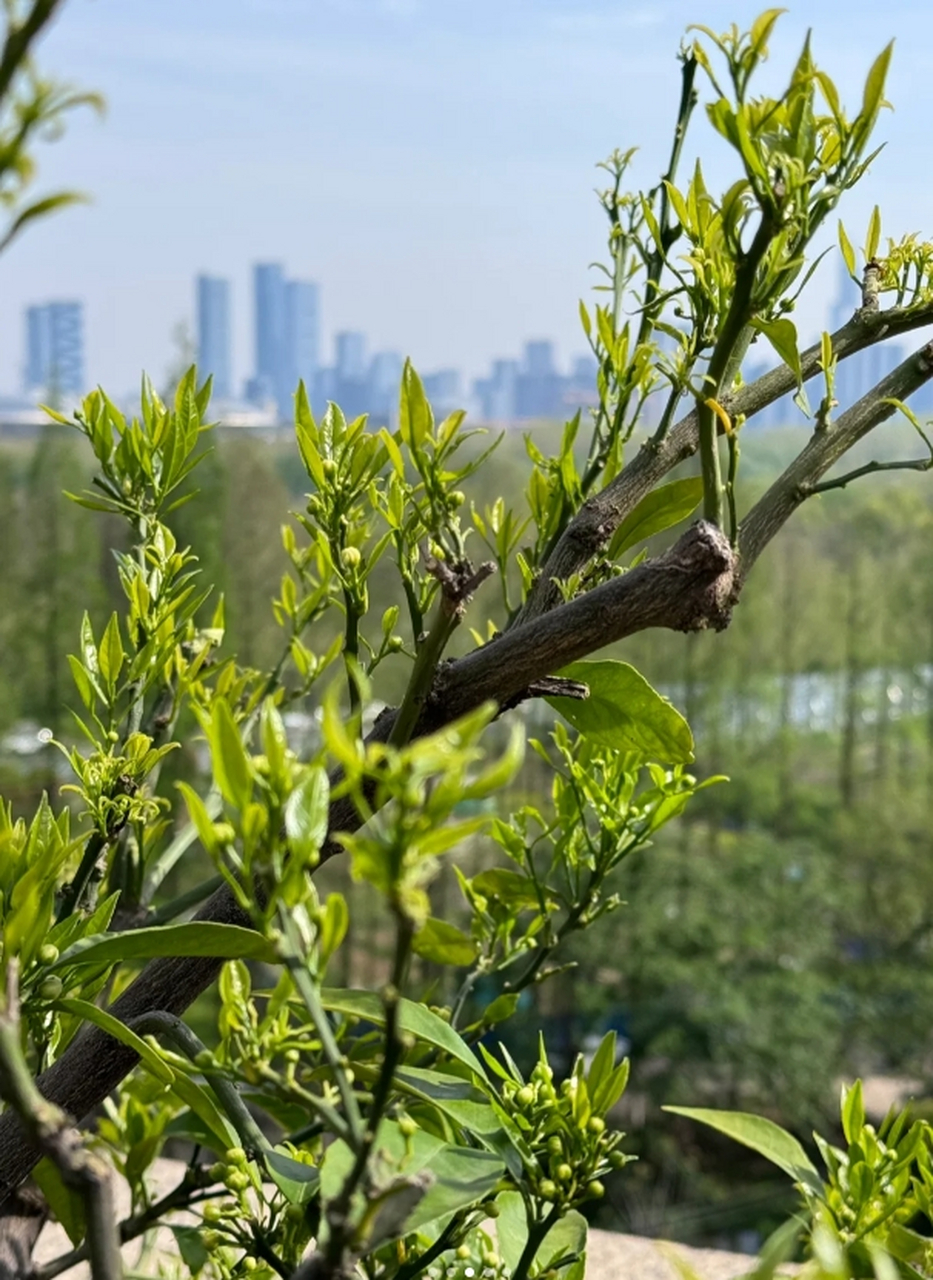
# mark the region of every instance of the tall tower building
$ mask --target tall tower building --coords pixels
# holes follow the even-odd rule
[[[287,397],[289,407],[299,381],[303,380],[310,396],[319,363],[320,331],[320,310],[319,287],[315,282],[289,280],[285,284],[284,361],[283,367],[284,385],[282,389]]]
[[[213,376],[213,393],[220,399],[229,398],[232,393],[232,357],[230,287],[229,280],[199,274],[196,284],[198,359],[200,377]]]
[[[283,420],[290,420],[293,412],[293,399],[299,379],[304,379],[308,387],[313,386],[319,358],[320,312],[319,287],[313,282],[286,280],[281,264],[265,263],[254,266],[256,354],[256,374],[250,385],[254,399],[274,399]]]
[[[254,265],[255,323],[255,382],[265,398],[274,398],[279,404],[282,384],[282,361],[285,332],[285,282],[281,264],[267,263]]]
[[[26,391],[41,391],[48,395],[61,394],[78,395],[85,386],[84,362],[83,304],[76,301],[56,301],[29,307],[26,311],[26,361],[24,375]]]

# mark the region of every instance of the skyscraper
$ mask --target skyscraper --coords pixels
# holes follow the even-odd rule
[[[254,266],[256,357],[256,374],[251,384],[255,398],[274,398],[283,419],[291,419],[292,401],[299,379],[304,379],[308,386],[312,386],[318,363],[320,311],[318,286],[311,282],[286,280],[281,264],[265,263]]]
[[[285,332],[285,283],[281,264],[267,264],[254,265],[254,288],[255,296],[256,382],[267,398],[275,398],[281,410],[282,360]]]
[[[219,398],[230,398],[232,391],[231,325],[230,285],[228,280],[199,274],[196,281],[198,353],[199,372],[202,379],[209,375],[213,377],[213,392]]]
[[[26,391],[41,391],[49,395],[62,393],[77,394],[84,389],[83,303],[75,301],[57,301],[26,308],[26,360],[24,379]]]
[[[290,398],[296,390],[299,380],[303,380],[310,396],[319,362],[320,320],[319,287],[315,282],[289,280],[285,285],[285,312],[283,373],[285,394]]]

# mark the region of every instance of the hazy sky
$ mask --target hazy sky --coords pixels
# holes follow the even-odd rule
[[[25,234],[0,261],[0,390],[16,390],[23,358],[22,307],[29,302],[80,296],[86,302],[88,375],[118,395],[134,386],[143,366],[160,378],[171,358],[171,329],[181,318],[193,323],[193,275],[203,269],[234,280],[236,385],[252,371],[250,263],[281,259],[291,275],[321,282],[326,357],[339,328],[364,329],[373,349],[391,347],[410,355],[423,371],[449,364],[479,374],[493,355],[516,354],[527,337],[553,336],[563,360],[582,350],[576,305],[595,279],[586,265],[603,254],[603,219],[592,193],[599,178],[594,164],[615,147],[641,146],[637,175],[648,185],[664,167],[679,78],[676,50],[687,23],[748,24],[760,5],[716,0],[630,4],[611,0],[74,0],[40,49],[40,67],[107,96],[107,116],[74,118],[64,138],[41,149],[39,190],[78,185],[93,201]],[[781,19],[769,71],[782,80],[810,23],[818,62],[833,75],[853,111],[870,61],[890,36],[898,37],[889,94],[897,110],[883,116],[880,134],[890,145],[843,211],[859,244],[873,203],[883,204],[885,233],[931,232],[931,132],[929,128],[933,10],[925,3],[810,0]],[[797,317],[804,331],[822,325],[834,277],[825,272],[825,294]],[[731,181],[722,148],[713,146],[707,169],[714,180]],[[694,143],[712,138],[706,119],[698,121]]]

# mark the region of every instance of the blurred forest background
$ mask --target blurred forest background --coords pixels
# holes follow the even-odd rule
[[[527,1058],[540,1026],[563,1061],[611,1026],[628,1039],[634,1069],[624,1118],[640,1161],[618,1173],[598,1211],[599,1225],[689,1240],[754,1246],[791,1206],[788,1191],[753,1157],[717,1141],[658,1110],[666,1102],[759,1110],[807,1138],[812,1125],[833,1129],[840,1079],[861,1075],[905,1077],[920,1101],[933,1089],[933,876],[933,576],[930,572],[933,486],[914,472],[870,479],[807,504],[757,566],[727,634],[643,633],[617,648],[686,714],[697,738],[697,775],[728,774],[730,781],[705,790],[657,844],[623,865],[616,888],[626,904],[585,933],[575,964],[522,1009],[509,1047]],[[67,707],[76,703],[66,655],[77,649],[81,612],[89,607],[97,633],[117,603],[119,586],[111,548],[122,533],[108,518],[80,508],[63,497],[88,485],[88,458],[67,429],[50,425],[38,441],[5,441],[0,450],[0,790],[21,814],[65,776],[49,738],[74,739]],[[172,516],[179,540],[197,551],[205,578],[226,596],[227,649],[247,664],[273,663],[283,643],[269,604],[287,567],[280,527],[302,503],[307,478],[291,440],[269,441],[219,429],[195,478],[200,495]],[[335,961],[341,982],[364,982],[379,973],[381,940],[363,892],[352,887],[352,931]],[[742,477],[750,499],[800,446],[802,428],[745,430]],[[505,434],[492,470],[504,498],[521,510],[525,444],[518,430]],[[438,913],[456,921],[459,890],[449,870],[437,883]],[[547,785],[530,751],[512,800]],[[297,747],[314,744],[313,715],[291,718]],[[166,890],[177,894],[202,874],[188,862],[177,868]],[[392,604],[396,586],[387,557],[373,591]],[[403,660],[394,684],[390,658],[378,695],[390,703],[402,687]],[[549,733],[548,707],[526,710],[531,737]],[[540,449],[556,446],[560,428],[545,423],[531,432]],[[326,871],[347,892],[347,872],[336,861]],[[176,773],[196,771],[199,761],[170,758]],[[494,858],[481,840],[469,858]],[[484,492],[469,494],[481,511],[491,495]],[[891,427],[892,455],[905,443]]]

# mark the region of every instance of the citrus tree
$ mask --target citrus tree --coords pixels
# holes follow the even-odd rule
[[[516,512],[495,496],[494,446],[477,450],[459,412],[437,422],[413,367],[404,370],[396,426],[347,419],[334,404],[316,418],[302,386],[295,398],[296,445],[307,474],[308,503],[282,527],[290,569],[270,590],[282,648],[270,669],[245,668],[224,646],[224,606],[198,574],[197,549],[178,542],[174,512],[192,498],[208,428],[210,387],[189,370],[168,404],[144,381],[138,416],[127,416],[99,389],[68,419],[94,457],[94,486],[74,500],[124,526],[116,557],[125,604],[100,628],[86,618],[71,658],[75,736],[61,744],[71,781],[26,819],[0,809],[2,966],[0,1165],[4,1266],[23,1275],[43,1211],[21,1185],[30,1174],[73,1240],[74,1252],[39,1273],[48,1277],[86,1256],[98,1278],[120,1274],[119,1243],[140,1236],[172,1211],[178,1258],[191,1273],[339,1277],[583,1275],[587,1205],[628,1158],[611,1116],[628,1078],[612,1035],[558,1080],[543,1042],[531,1072],[522,1073],[496,1039],[524,992],[560,971],[562,943],[619,905],[617,870],[708,783],[691,775],[692,737],[684,718],[625,661],[591,655],[645,628],[724,629],[758,557],[801,503],[881,465],[836,471],[847,452],[896,411],[912,416],[904,401],[933,375],[933,347],[922,345],[855,405],[837,405],[833,384],[838,361],[933,322],[932,248],[911,236],[882,248],[879,214],[872,216],[860,261],[840,224],[840,249],[862,288],[862,305],[841,330],[801,352],[790,312],[812,275],[812,241],[869,164],[891,47],[870,66],[860,109],[850,115],[806,44],[778,98],[751,92],[778,11],[765,12],[747,32],[697,30],[681,54],[682,90],[666,172],[649,192],[625,190],[630,153],[610,156],[602,202],[610,229],[603,292],[580,316],[598,366],[598,409],[569,421],[553,457],[528,442],[527,505]],[[742,425],[792,390],[814,424],[806,446],[772,487],[746,511],[738,462]],[[383,974],[371,989],[340,987],[331,977],[353,903],[320,887],[319,869],[339,856],[382,902]],[[518,706],[545,698],[556,712],[552,734],[532,744],[553,778],[549,794],[530,801],[509,786],[524,752]],[[733,147],[734,181],[722,195],[708,190],[700,162],[679,173],[701,94],[709,124]],[[153,1202],[146,1175],[168,1138],[187,1140],[193,1153],[174,1190]],[[432,910],[431,884],[443,860],[454,861],[470,925],[462,929]],[[182,1017],[199,993],[218,984],[217,1035],[206,1045]],[[286,731],[286,712],[297,705],[316,714],[318,744],[299,756]],[[22,34],[42,4],[25,14],[9,5],[7,47],[27,85]],[[776,367],[748,386],[740,372],[751,343],[773,347]],[[209,778],[172,763],[196,739],[210,756]],[[397,602],[375,612],[371,578],[389,565]],[[110,1167],[129,1184],[131,1214],[115,1222]],[[14,131],[20,99],[0,77],[4,127]],[[490,501],[467,506],[462,486],[479,471]],[[170,899],[165,881],[184,858],[190,889]],[[396,707],[379,696],[403,669],[404,693]],[[670,532],[667,549],[647,559],[645,539]],[[814,1179],[798,1159],[787,1166],[803,1187]],[[696,455],[700,474],[669,475]]]

